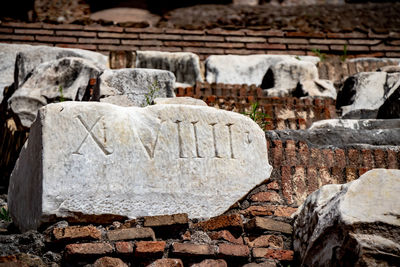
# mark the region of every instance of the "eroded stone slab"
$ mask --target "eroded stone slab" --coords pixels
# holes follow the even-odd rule
[[[268,178],[272,168],[268,163],[266,142],[264,132],[250,119],[240,114],[203,106],[170,104],[149,106],[144,108],[134,107],[122,107],[104,103],[63,102],[48,105],[40,109],[38,118],[32,126],[29,140],[25,145],[11,177],[9,191],[9,205],[14,221],[22,230],[33,229],[54,217],[73,217],[77,214],[95,215],[106,214],[115,214],[131,218],[145,216],[187,213],[189,218],[212,217],[222,213],[254,187]]]

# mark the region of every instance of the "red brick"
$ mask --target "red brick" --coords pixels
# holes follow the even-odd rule
[[[13,29],[11,28],[1,28],[0,26],[0,33],[13,33]]]
[[[347,44],[347,40],[337,39],[311,39],[309,40],[310,44],[328,44],[326,45],[333,44]]]
[[[121,43],[124,45],[142,45],[140,46],[149,45],[153,45],[158,46],[164,44],[160,41],[156,40],[121,40]]]
[[[155,216],[145,216],[144,219],[144,226],[149,227],[167,226],[181,224],[187,224],[189,220],[188,219],[188,215],[184,213],[180,213],[182,214],[165,215]]]
[[[260,192],[255,194],[251,196],[251,201],[258,202],[274,202],[281,203],[282,201],[281,197],[280,196],[277,192],[273,191],[269,191],[267,192]]]
[[[279,190],[280,188],[280,186],[278,182],[277,181],[273,181],[273,182],[267,184],[267,188],[270,190]]]
[[[360,166],[359,157],[359,151],[355,149],[349,149],[348,152],[348,156],[349,166],[353,167],[357,167]]]
[[[205,45],[205,43],[203,42],[190,42],[172,41],[165,41],[162,43],[166,46],[174,46],[191,47],[204,47]]]
[[[386,168],[386,154],[384,150],[380,149],[376,149],[374,150],[374,154],[375,164],[376,168]]]
[[[358,45],[376,45],[382,42],[381,40],[372,40],[360,39],[362,40],[358,39],[353,39],[355,40],[349,40],[350,45],[351,44]]]
[[[273,141],[274,147],[272,148],[274,157],[273,160],[272,164],[274,168],[279,168],[281,165],[283,157],[283,148],[282,141],[280,140],[275,140]]]
[[[332,184],[336,184],[339,182],[333,178],[330,174],[330,171],[328,167],[320,167],[318,173],[319,171],[319,176],[318,174],[319,180],[319,187],[323,186],[321,185]]]
[[[325,166],[329,167],[333,167],[335,163],[334,160],[334,151],[330,149],[324,149],[323,148],[322,153],[324,157],[324,160]]]
[[[242,55],[247,55],[254,54],[254,51],[253,51],[246,49],[226,49],[225,52],[225,54],[229,54]]]
[[[262,206],[250,206],[250,207],[240,212],[244,215],[247,216],[269,216],[274,214],[275,208],[274,206],[273,208]]]
[[[54,34],[54,32],[53,30],[37,29],[16,29],[15,28],[14,33],[19,34],[32,34],[46,35],[50,35]]]
[[[121,242],[116,242],[115,245],[116,252],[122,254],[128,254],[133,253],[133,246],[131,242],[125,242],[119,241]]]
[[[224,37],[220,36],[209,36],[205,35],[201,36],[191,36],[193,35],[186,36],[186,35],[181,38],[186,41],[196,41],[213,42],[225,42]]]
[[[165,28],[164,31],[165,33],[176,34],[180,34],[184,35],[189,34],[200,35],[204,35],[205,33],[205,31],[201,30],[189,30],[179,29]]]
[[[282,166],[281,169],[282,188],[282,192],[283,196],[286,200],[288,204],[293,204],[293,199],[292,195],[293,191],[291,175],[291,168],[287,166]]]
[[[132,39],[136,39],[140,36],[138,34],[130,33],[113,33],[103,32],[99,32],[98,35],[98,37],[103,38],[109,38]]]
[[[138,46],[124,45],[97,45],[97,46],[99,50],[110,51],[133,51],[138,50]]]
[[[327,35],[325,33],[321,32],[312,32],[308,33],[300,32],[286,32],[286,34],[285,35],[289,37],[318,37],[323,38]]]
[[[383,44],[379,44],[381,45],[371,46],[371,50],[374,51],[400,51],[400,46],[391,46]]]
[[[30,35],[14,35],[4,34],[0,34],[0,39],[5,40],[16,40],[33,41],[34,39],[34,37]]]
[[[279,30],[273,30],[263,31],[259,31],[247,30],[246,33],[247,36],[257,36],[274,37],[282,37],[284,36],[284,32]]]
[[[335,152],[335,166],[339,167],[340,168],[344,168],[347,164],[346,165],[346,160],[345,151],[342,149],[337,149],[333,152]]]
[[[113,247],[108,243],[82,243],[78,244],[70,244],[66,246],[65,250],[67,255],[97,255],[108,254],[113,252]]]
[[[107,257],[103,257],[99,259],[98,259],[94,262],[93,267],[128,267],[128,265],[124,263],[121,259],[117,258]]]
[[[240,30],[237,30],[231,31],[215,28],[217,29],[206,30],[207,34],[225,35],[244,36],[245,34],[245,32]]]
[[[216,54],[225,54],[223,49],[211,48],[206,47],[202,48],[196,47],[197,48],[188,47],[184,47],[183,50],[184,51],[196,53],[205,54],[211,54],[209,55]]]
[[[388,168],[391,169],[397,169],[399,168],[398,161],[398,157],[396,153],[396,151],[392,150],[387,150],[388,156]]]
[[[140,33],[139,35],[140,39],[150,39],[167,40],[182,40],[182,36],[178,35],[168,34],[144,34]]]
[[[297,203],[299,205],[304,201],[307,196],[306,177],[305,168],[302,166],[296,166],[294,175],[292,176],[293,182],[293,190],[294,188],[293,195],[297,196],[296,197]]]
[[[373,168],[374,166],[374,161],[372,155],[372,153],[370,149],[363,149],[361,150],[362,156],[362,166],[367,167]]]
[[[312,148],[310,150],[310,165],[313,166],[322,166],[324,165],[323,158],[321,154],[322,154],[320,149]]]
[[[390,35],[390,33],[375,33],[371,31],[368,33],[368,37],[371,38],[378,38],[385,39],[389,37]]]
[[[85,239],[91,239],[95,240],[101,238],[101,232],[96,227],[92,226],[68,226],[70,227],[60,228],[54,228],[53,231],[53,235],[56,240],[66,240]]]
[[[82,30],[83,28],[83,26],[82,25],[70,24],[48,24],[44,23],[42,27],[45,29],[53,29],[70,30]]]
[[[294,252],[291,250],[273,249],[265,248],[254,248],[252,253],[254,258],[267,258],[272,259],[289,261],[293,260],[293,258]]]
[[[285,159],[286,157],[285,165],[289,166],[293,166],[297,164],[296,145],[295,141],[293,140],[288,140],[286,141],[285,154]]]
[[[359,168],[358,170],[359,176],[363,175],[365,173],[370,170],[372,169],[368,168]]]
[[[79,43],[99,44],[118,44],[121,42],[117,39],[106,39],[88,38],[79,38]]]
[[[96,37],[96,32],[92,32],[78,31],[73,31],[57,30],[56,33],[56,35],[68,36],[81,37]]]
[[[206,221],[196,223],[193,228],[200,228],[206,231],[210,231],[222,229],[227,228],[233,228],[238,229],[243,227],[243,222],[241,217],[240,214],[233,214],[229,215],[223,215],[215,217],[212,218]]]
[[[281,236],[273,235],[263,235],[253,239],[246,238],[246,243],[250,248],[257,247],[265,247],[278,248],[283,249],[283,244],[284,246],[283,239]]]
[[[40,23],[30,23],[12,22],[4,22],[0,24],[3,26],[7,26],[15,28],[41,28],[42,26],[42,24]]]
[[[266,39],[261,37],[231,37],[227,36],[226,38],[225,36],[226,41],[231,42],[236,42],[253,43],[262,43],[266,42]]]
[[[291,44],[308,44],[308,40],[307,39],[295,38],[268,38],[268,42],[271,43]]]
[[[173,243],[172,246],[172,252],[175,254],[185,256],[213,256],[215,253],[216,248],[214,246],[203,244],[180,243],[179,243]]]
[[[89,26],[85,26],[82,28],[86,31],[92,31],[109,32],[118,32],[122,33],[124,30],[125,29],[121,27],[111,26],[108,27],[104,26],[99,26],[87,25]]]
[[[348,45],[347,48],[347,52],[358,51],[368,51],[370,50],[368,46],[358,45]],[[338,45],[330,45],[330,50],[339,51],[344,51],[344,46]]]
[[[239,257],[247,257],[251,254],[247,245],[237,245],[227,244],[221,243],[223,244],[219,244],[218,249],[218,253],[220,256]]]
[[[297,56],[308,55],[310,54],[305,51],[295,51],[285,50],[283,51],[276,50],[272,51],[267,51],[267,54],[276,55],[293,55]],[[313,53],[312,55],[314,55]]]
[[[243,240],[241,237],[237,238],[234,237],[230,232],[226,230],[221,230],[223,231],[213,232],[209,234],[209,235],[212,240],[224,240],[235,244],[239,244],[241,245],[243,244]]]
[[[146,266],[149,267],[184,267],[183,263],[182,263],[181,259],[163,258],[164,259],[159,259],[155,261],[148,265]]]
[[[400,40],[396,40],[392,41],[387,42],[391,45],[400,45]]]
[[[327,33],[328,38],[359,38],[363,38],[367,37],[367,34],[358,32],[353,32],[349,33]]]
[[[305,50],[317,49],[323,51],[329,51],[329,46],[327,45],[316,45],[300,44],[289,44],[288,47],[288,49]]]
[[[275,216],[282,217],[291,217],[292,214],[297,211],[297,208],[288,207],[284,206],[276,206],[274,213]]]
[[[313,166],[309,166],[307,170],[307,184],[308,194],[312,193],[313,192],[319,188],[317,168]]]
[[[220,43],[216,42],[207,42],[205,43],[206,47],[210,47],[227,48],[231,48],[229,49],[236,48],[243,48],[245,45],[242,43],[228,43],[224,42]]]
[[[84,44],[69,44],[59,43],[54,46],[58,47],[69,48],[74,48],[90,50],[96,50],[96,45]]]
[[[292,234],[292,227],[290,224],[272,219],[268,218],[260,217],[256,217],[252,219],[246,224],[246,228],[252,230],[267,230],[280,232],[288,234]]]
[[[309,152],[307,143],[300,141],[299,144],[299,153],[298,151],[299,157],[299,164],[307,166],[308,165],[309,157]]]
[[[222,259],[215,260],[211,259],[207,259],[205,260],[204,260],[199,263],[191,265],[191,267],[226,267],[228,266],[226,262]]]
[[[146,28],[124,28],[124,31],[130,33],[164,33],[164,29],[160,28],[148,27]]]
[[[345,182],[350,182],[358,178],[359,176],[357,174],[357,169],[353,167],[347,167],[345,170],[346,175]]]
[[[142,239],[150,239],[155,240],[155,236],[154,231],[150,228],[144,227],[142,228],[130,228],[124,229],[112,230],[107,232],[107,238],[110,240],[115,241],[119,240]]]
[[[52,36],[42,36],[39,35],[35,36],[35,39],[39,41],[48,42],[54,42],[71,43],[75,43],[77,42],[77,38],[71,37]]]
[[[136,242],[135,256],[140,257],[144,257],[161,256],[163,255],[166,244],[166,242],[164,241],[139,241],[141,242]]]

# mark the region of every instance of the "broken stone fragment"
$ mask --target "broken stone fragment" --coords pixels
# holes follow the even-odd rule
[[[298,211],[294,225],[294,250],[298,255],[302,266],[336,266],[345,263],[349,266],[395,266],[400,260],[400,222],[399,218],[400,210],[400,198],[398,193],[400,189],[400,170],[374,169],[362,175],[359,179],[343,185],[325,185],[310,195]]]
[[[175,78],[173,73],[165,70],[141,69],[134,69],[105,70],[101,75],[99,89],[100,102],[110,103],[122,106],[145,106],[151,104],[158,97],[175,97],[174,88]]]
[[[48,105],[40,109],[38,118],[32,126],[29,138],[22,151],[11,177],[8,198],[9,207],[15,224],[23,231],[35,229],[45,222],[57,218],[73,218],[76,213],[88,218],[92,215],[114,214],[131,218],[146,216],[187,213],[190,218],[208,218],[221,214],[253,188],[268,178],[272,169],[268,162],[266,141],[264,133],[254,121],[240,114],[202,106],[169,104],[144,107],[122,107],[104,103],[71,101]]]

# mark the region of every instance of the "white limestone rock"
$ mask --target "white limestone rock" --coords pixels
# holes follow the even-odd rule
[[[102,102],[114,104],[122,106],[144,106],[150,104],[158,97],[175,97],[174,89],[175,79],[174,74],[168,71],[162,70],[136,68],[136,69],[105,70],[100,77],[100,101]]]
[[[286,96],[293,95],[299,97],[305,96],[318,97],[328,97],[336,99],[336,90],[332,82],[325,80],[318,80],[318,69],[314,63],[307,61],[298,60],[290,58],[290,59],[283,60],[275,64],[271,65],[263,79],[263,84],[260,86],[267,92],[269,96]]]
[[[20,121],[22,126],[29,128],[35,119],[39,108],[47,104],[54,102],[59,102],[62,98],[67,101],[71,100],[76,101],[81,101],[87,92],[90,78],[97,78],[103,70],[97,66],[91,61],[82,58],[72,57],[66,57],[57,60],[47,61],[37,66],[31,73],[28,78],[15,91],[8,101],[9,107],[13,113],[17,115]]]
[[[391,95],[400,90],[400,73],[372,72],[362,72],[347,78],[337,97],[336,107],[342,111],[342,117],[348,119],[372,119],[377,118],[379,108],[389,99]]]
[[[200,61],[198,55],[190,52],[176,52],[172,53],[170,52],[148,51],[136,51],[136,67],[141,68],[158,69],[167,70],[173,72],[176,78],[176,87],[184,86],[182,87],[192,86],[198,81],[203,83],[200,67]]]
[[[279,62],[284,60],[295,59],[297,56],[285,55],[248,55],[244,56],[238,55],[212,55],[207,58],[205,63],[206,73],[206,81],[209,83],[242,84],[251,84],[260,85],[268,69]],[[305,56],[298,57],[302,61],[311,62],[315,64],[319,61],[319,57]]]
[[[221,214],[258,184],[269,178],[272,168],[268,162],[266,141],[264,133],[254,121],[240,114],[203,106],[167,104],[142,107],[122,107],[104,103],[90,102],[63,102],[45,106],[39,110],[39,115],[30,131],[30,136],[21,153],[10,179],[8,198],[9,208],[15,224],[23,231],[36,228],[55,217],[68,219],[76,215],[75,220],[92,215],[113,214],[135,218],[140,216],[185,213],[191,218],[207,218]]]
[[[395,266],[400,260],[400,197],[398,193],[400,189],[400,170],[375,169],[364,174],[359,179],[343,185],[325,185],[310,195],[295,215],[296,219],[294,225],[294,250],[299,255],[301,266],[342,266],[345,262],[345,266]]]
[[[373,130],[380,129],[378,130],[389,129],[394,129],[399,132],[400,128],[400,119],[362,119],[358,120],[352,119],[330,119],[328,120],[323,120],[317,121],[312,124],[309,129],[311,131],[325,129],[323,130],[337,131],[338,129],[357,130]]]
[[[176,97],[174,98],[156,98],[154,101],[155,104],[175,104],[190,105],[209,106],[203,100],[190,97]]]

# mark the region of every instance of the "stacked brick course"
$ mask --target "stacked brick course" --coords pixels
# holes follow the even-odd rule
[[[42,23],[25,23],[5,22],[0,25],[0,42],[36,44],[64,47],[79,48],[103,52],[122,50],[134,51],[139,50],[154,50],[174,52],[185,51],[197,53],[203,59],[210,55],[227,54],[245,55],[250,54],[279,54],[312,55],[311,49],[317,49],[324,53],[340,55],[344,53],[344,45],[347,45],[347,55],[352,56],[400,57],[400,33],[394,32],[379,34],[373,32],[327,33],[323,32],[307,33],[275,30],[261,31],[248,30],[230,31],[218,29],[204,30],[188,30],[161,28],[135,28],[111,26],[103,26],[64,24],[57,25]]]

